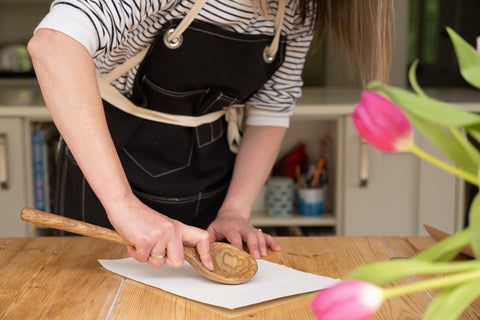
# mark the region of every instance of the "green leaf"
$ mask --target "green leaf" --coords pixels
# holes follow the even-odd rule
[[[426,95],[419,85],[416,76],[416,71],[418,64],[418,59],[416,59],[412,64],[409,69],[409,81],[414,91],[420,96],[426,96]]]
[[[451,127],[450,126],[449,130],[452,136],[458,143],[462,148],[467,153],[469,158],[475,163],[480,163],[480,154],[477,148],[475,148],[465,135],[461,133],[458,129],[459,128]]]
[[[463,148],[456,142],[458,141],[446,132],[439,126],[427,120],[419,118],[413,114],[406,112],[407,116],[412,123],[412,125],[436,147],[460,168],[465,171],[473,175],[475,175],[477,171],[477,165],[479,162],[474,161],[469,155],[464,148]]]
[[[405,111],[415,115],[421,119],[425,119],[431,122],[449,127],[463,127],[476,124],[480,124],[480,115],[463,110],[453,105],[425,96],[419,96],[409,91],[399,88],[389,86],[378,81],[373,81],[367,85],[367,89],[381,92],[388,96],[388,98]]]
[[[465,127],[466,130],[468,134],[470,134],[472,138],[474,138],[479,145],[480,143],[480,126],[478,125],[472,125],[474,126],[469,126]]]
[[[472,270],[477,270],[480,266],[480,261],[474,260],[464,261],[451,263],[426,261],[410,259],[403,259],[399,260],[392,260],[363,265],[357,268],[344,277],[343,280],[355,279],[362,280],[381,286],[400,279],[406,276],[417,275],[424,275],[443,274],[461,272]]]
[[[465,246],[470,243],[471,239],[470,235],[469,226],[461,231],[458,232],[442,240],[434,245],[428,249],[422,252],[413,258],[411,258],[415,260],[428,261],[448,261],[454,258],[463,248]]]
[[[472,125],[474,126],[469,126],[465,127],[466,131],[475,138],[476,141],[477,139],[477,142],[480,142],[480,126],[478,125]]]
[[[465,80],[473,86],[480,89],[480,54],[468,43],[454,31],[450,28],[447,27],[446,29],[454,46],[457,57],[458,63],[460,68],[460,72]]]
[[[458,129],[450,127],[451,136],[446,133],[438,126],[426,119],[418,118],[415,114],[405,110],[405,112],[415,128],[416,128],[431,142],[458,166],[473,175],[476,171],[477,165],[480,161],[480,154],[476,148],[469,142],[464,135],[460,134]],[[409,81],[414,91],[420,96],[425,97],[427,96],[418,83],[416,76],[416,71],[418,64],[418,58],[412,64],[409,70]],[[460,143],[459,147],[456,142]]]
[[[466,307],[468,307],[476,298],[480,296],[480,281],[479,280],[464,284],[451,288],[446,288],[437,294],[426,311],[423,318],[425,320],[436,320],[440,319],[445,320],[453,320],[458,318]]]
[[[470,233],[471,243],[475,256],[480,258],[480,193],[477,193],[472,202],[470,207],[469,214],[469,227],[471,231]]]

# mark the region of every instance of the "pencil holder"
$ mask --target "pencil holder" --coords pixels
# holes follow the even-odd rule
[[[298,188],[298,208],[300,216],[313,217],[317,217],[323,215],[324,211],[324,188]]]
[[[273,176],[268,179],[266,183],[265,204],[267,215],[273,217],[288,217],[292,216],[294,212],[295,194],[295,183],[292,178],[286,177]]]

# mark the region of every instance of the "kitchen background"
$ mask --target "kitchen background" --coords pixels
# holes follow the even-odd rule
[[[326,215],[313,219],[277,219],[263,215],[254,218],[256,225],[263,228],[273,227],[281,233],[286,229],[294,234],[322,234],[354,235],[378,232],[380,226],[384,234],[423,234],[419,223],[426,206],[419,199],[419,192],[427,188],[420,184],[423,165],[409,156],[382,155],[369,150],[371,178],[367,189],[352,189],[349,179],[358,174],[359,163],[358,154],[362,146],[349,123],[348,114],[359,96],[360,84],[357,78],[349,76],[343,63],[341,50],[334,54],[331,38],[327,35],[321,46],[309,53],[304,72],[305,98],[301,100],[286,141],[282,156],[301,141],[307,141],[308,145],[320,145],[319,140],[332,139],[328,192],[326,200]],[[3,144],[8,152],[8,187],[0,190],[0,215],[2,222],[0,237],[39,234],[19,221],[18,214],[23,206],[35,206],[34,170],[30,166],[35,147],[35,133],[51,131],[52,125],[45,110],[19,108],[28,105],[41,105],[41,99],[25,47],[35,27],[49,10],[51,0],[0,0],[0,151]],[[396,40],[390,84],[397,86],[407,86],[407,72],[409,64],[416,58],[420,59],[417,77],[422,87],[455,88],[454,94],[448,96],[452,101],[472,102],[458,88],[470,90],[459,74],[453,49],[444,28],[449,25],[474,46],[480,31],[480,0],[395,0],[396,18]],[[451,232],[463,227],[466,222],[464,212],[469,200],[470,186],[458,186],[455,180],[448,176],[448,183],[444,184],[437,172],[433,170],[433,185],[449,185],[442,191],[450,199],[447,206],[439,202],[434,209],[455,210],[444,222],[445,230]],[[393,167],[402,177],[403,181],[387,181]],[[416,211],[409,217],[398,218],[397,212]],[[384,199],[381,206],[372,207],[372,199]],[[320,158],[321,152],[319,147],[311,153],[314,159]],[[12,100],[18,108],[6,108]],[[479,99],[475,95],[476,107],[480,111]],[[411,194],[406,198],[402,195],[406,190]],[[370,227],[365,221],[377,221]],[[263,209],[263,202],[259,201],[258,207]],[[16,154],[14,148],[21,144]],[[397,197],[392,201],[391,194]],[[2,161],[0,152],[0,170]]]
[[[480,1],[474,0],[451,1],[447,0],[396,0],[397,46],[395,52],[392,79],[393,85],[406,85],[405,74],[408,64],[416,58],[420,58],[419,81],[425,85],[438,86],[464,86],[465,84],[457,72],[455,59],[447,36],[444,30],[445,25],[452,27],[468,41],[473,44],[478,33],[479,25],[478,15],[480,11]],[[0,0],[0,47],[2,51],[0,71],[3,76],[18,76],[14,74],[7,74],[10,70],[22,71],[21,67],[25,55],[21,48],[24,48],[35,27],[48,11],[51,0]],[[331,43],[328,36],[320,47],[310,53],[305,69],[304,78],[306,86],[347,86],[358,85],[358,80],[345,77],[341,51],[335,59]],[[20,59],[11,58],[16,48]]]

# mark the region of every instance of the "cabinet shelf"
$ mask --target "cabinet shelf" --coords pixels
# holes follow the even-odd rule
[[[325,226],[334,227],[337,222],[335,217],[333,213],[325,213],[324,215],[317,217],[303,217],[296,215],[289,217],[274,217],[268,216],[266,212],[262,211],[257,211],[252,213],[250,220],[251,224],[257,227],[278,227],[299,226],[303,226],[305,227],[310,226],[314,227],[319,226]]]

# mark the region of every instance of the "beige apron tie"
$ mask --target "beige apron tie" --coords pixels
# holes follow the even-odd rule
[[[200,116],[189,116],[177,115],[160,112],[137,106],[115,88],[111,84],[111,83],[136,66],[143,60],[148,51],[149,45],[134,56],[115,68],[107,74],[100,76],[97,72],[97,80],[100,93],[102,98],[110,104],[123,111],[130,114],[144,119],[164,123],[188,127],[197,127],[201,125],[213,122],[225,115],[228,124],[227,137],[231,151],[237,154],[241,140],[240,129],[243,125],[245,103],[241,105],[238,104],[225,107],[221,110]],[[181,45],[183,33],[193,21],[208,0],[197,0],[176,29],[172,29],[166,32],[164,39],[165,43],[173,49]],[[264,53],[264,59],[268,63],[273,61],[278,50],[281,28],[283,23],[285,7],[285,0],[279,0],[279,2],[274,24],[275,30],[275,35],[270,46],[266,47]]]
[[[227,139],[229,146],[230,150],[234,153],[238,153],[239,148],[241,140],[241,136],[239,128],[243,128],[244,122],[243,124],[244,118],[244,110],[245,104],[235,104],[224,108],[225,114],[225,118],[228,124],[227,129]]]

